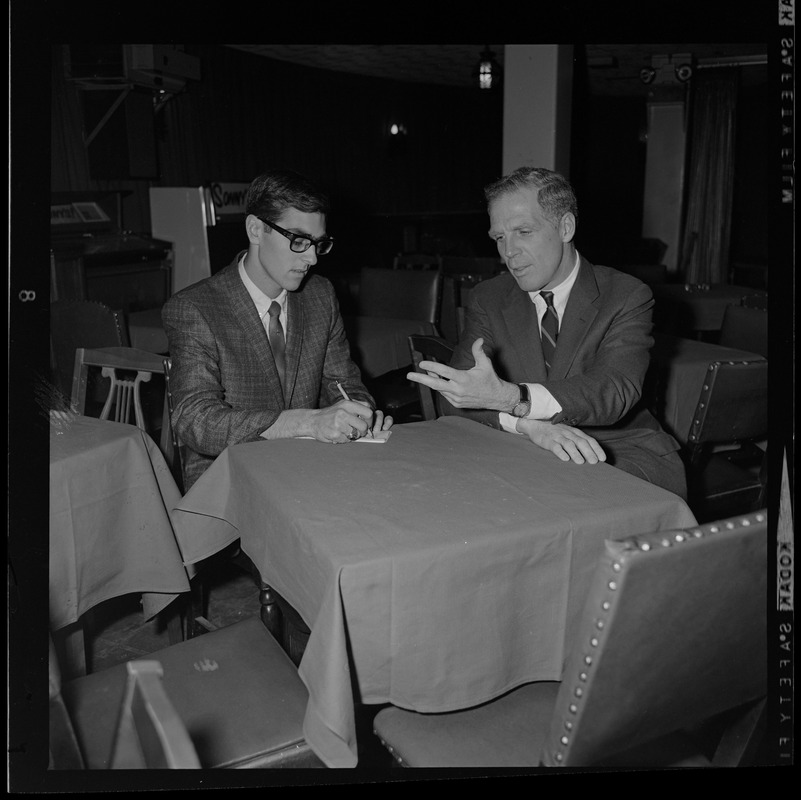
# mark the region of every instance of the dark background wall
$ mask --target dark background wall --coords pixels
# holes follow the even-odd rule
[[[396,252],[417,250],[465,255],[494,255],[486,230],[482,187],[500,175],[503,134],[502,94],[469,89],[393,81],[312,68],[261,57],[219,45],[188,45],[184,50],[200,59],[201,80],[191,81],[148,119],[148,95],[135,91],[109,120],[89,149],[86,170],[67,169],[61,158],[64,137],[81,138],[80,125],[91,130],[111,101],[100,92],[79,91],[63,78],[65,59],[77,59],[62,46],[53,46],[53,92],[63,93],[78,109],[71,122],[54,115],[51,181],[53,191],[124,189],[123,227],[146,234],[150,228],[148,190],[150,186],[197,186],[213,181],[247,182],[267,166],[292,167],[318,180],[330,193],[335,206],[328,225],[337,245],[325,261],[326,269],[351,271],[364,266],[387,266]],[[574,91],[571,172],[580,203],[579,247],[591,258],[609,263],[640,240],[646,147],[646,98],[589,95],[578,58]],[[737,119],[734,214],[730,261],[767,264],[767,104],[765,86],[751,84],[741,88]],[[394,140],[388,133],[392,121],[405,126],[407,136]],[[108,60],[117,57],[113,50],[100,55]]]

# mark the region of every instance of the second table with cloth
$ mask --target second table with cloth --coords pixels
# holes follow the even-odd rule
[[[526,682],[560,679],[567,648],[584,600],[590,575],[606,539],[696,524],[692,512],[680,497],[605,464],[583,465],[562,462],[524,437],[502,432],[463,418],[446,416],[437,420],[395,426],[387,443],[333,446],[312,440],[291,439],[240,444],[226,449],[173,510],[174,527],[187,565],[203,560],[237,539],[262,576],[296,608],[312,630],[298,670],[310,693],[304,725],[305,738],[324,763],[333,767],[353,767],[358,763],[354,703],[388,703],[423,712],[447,711],[480,704]]]
[[[50,412],[49,539],[49,617],[52,632],[78,622],[84,613],[108,599],[132,593],[142,593],[143,619],[148,620],[166,608],[180,594],[190,591],[189,576],[184,566],[170,519],[170,510],[181,497],[165,459],[152,439],[136,426],[77,415],[70,412]]]

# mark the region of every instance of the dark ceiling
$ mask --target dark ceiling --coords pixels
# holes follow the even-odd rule
[[[503,65],[505,45],[460,44],[392,45],[370,44],[357,45],[323,44],[308,45],[298,44],[227,45],[262,56],[309,66],[397,80],[457,86],[468,88],[475,85],[474,73],[481,53],[487,46],[494,52],[496,61]],[[651,66],[653,56],[671,57],[671,64],[677,63],[676,54],[689,54],[694,68],[701,69],[733,63],[745,64],[742,74],[745,81],[765,81],[767,73],[765,43],[691,43],[675,44],[591,44],[574,46],[585,51],[575,53],[586,60],[588,89],[592,95],[631,96],[646,95],[650,88],[640,80],[640,69]]]

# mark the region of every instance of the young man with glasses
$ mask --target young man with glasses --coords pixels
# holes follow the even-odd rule
[[[227,446],[242,442],[306,436],[328,443],[348,442],[392,426],[392,418],[375,409],[375,402],[362,382],[358,367],[352,362],[340,312],[331,282],[310,272],[320,256],[330,252],[334,240],[325,233],[329,199],[304,177],[288,170],[272,170],[254,179],[247,192],[245,230],[249,245],[226,268],[170,297],[162,312],[172,363],[170,383],[174,404],[172,422],[177,436],[184,448],[185,489],[189,488]]]

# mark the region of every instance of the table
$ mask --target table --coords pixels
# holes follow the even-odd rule
[[[167,337],[162,325],[161,314],[161,308],[154,308],[128,314],[128,329],[131,346],[135,348],[158,354],[166,354],[169,348]]]
[[[485,702],[525,682],[559,679],[596,560],[602,553],[604,540],[647,531],[684,527],[696,523],[691,511],[679,497],[610,466],[566,464],[524,439],[457,416],[395,426],[390,439],[383,445],[334,446],[301,439],[248,443],[227,448],[173,510],[173,521],[186,564],[195,564],[241,537],[241,546],[268,582],[295,607],[312,630],[298,670],[310,693],[303,730],[308,743],[327,765],[349,767],[356,765],[355,703],[387,703],[426,712],[453,710]]]
[[[716,361],[766,360],[761,355],[747,351],[725,347],[711,343],[664,334],[654,334],[655,344],[651,351],[651,373],[648,378],[654,385],[652,390],[655,395],[653,411],[665,429],[683,445],[687,443],[701,389],[710,364]]]
[[[435,324],[425,321],[366,316],[342,316],[354,361],[359,365],[363,375],[373,378],[399,368],[411,365],[411,356],[408,343],[408,336],[414,334],[437,335]]]
[[[129,593],[142,593],[143,614],[146,621],[163,610],[181,593],[189,591],[189,580],[170,520],[170,510],[180,499],[180,494],[162,454],[150,437],[136,426],[61,412],[51,412],[50,443],[49,590],[50,631],[57,631],[79,622],[83,614],[106,600]],[[69,647],[80,658],[82,651],[82,630],[79,625],[73,632],[77,638]],[[86,667],[76,662],[71,671],[80,673]]]
[[[707,290],[691,286],[688,291],[683,284],[655,284],[651,286],[655,300],[654,318],[657,325],[672,333],[688,333],[720,330],[726,306],[733,304],[739,304],[743,296],[756,293],[753,288],[724,284],[712,284]]]

